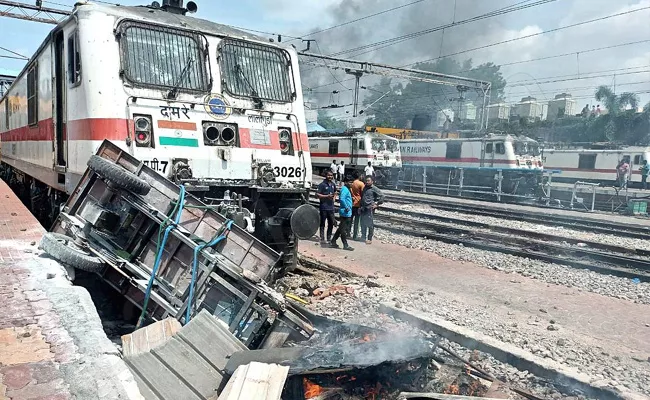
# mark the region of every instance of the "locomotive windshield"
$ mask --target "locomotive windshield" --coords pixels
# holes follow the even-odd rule
[[[288,103],[292,101],[293,97],[291,86],[291,79],[290,60],[288,54],[281,49],[238,40],[224,40],[220,48],[222,79],[225,90],[235,96],[248,97],[253,99],[266,100]]]
[[[207,92],[209,88],[209,78],[206,68],[205,57],[201,43],[201,37],[195,34],[159,26],[127,22],[120,27],[121,33],[120,38],[122,50],[122,67],[126,79],[135,85],[196,92]]]
[[[540,154],[538,143],[534,142],[514,141],[514,149],[515,155],[524,155],[539,156]]]
[[[392,152],[397,151],[398,147],[398,141],[394,140],[378,139],[372,139],[371,141],[372,149],[375,151],[385,151],[387,150]]]

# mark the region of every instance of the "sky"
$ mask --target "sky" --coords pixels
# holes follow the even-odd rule
[[[602,84],[615,86],[617,92],[628,91],[637,92],[643,105],[650,100],[650,17],[650,0],[559,0],[476,22],[456,26],[363,54],[343,51],[348,49],[469,18],[507,6],[538,2],[533,0],[241,0],[234,2],[220,0],[194,0],[198,5],[198,17],[226,24],[277,34],[306,37],[308,33],[396,7],[402,8],[308,37],[316,39],[315,50],[327,54],[342,52],[341,57],[402,65],[555,29],[568,25],[627,11],[648,7],[648,9],[571,28],[543,34],[457,55],[459,62],[471,57],[474,64],[492,62],[498,65],[516,63],[501,67],[508,84],[505,101],[513,103],[528,94],[544,101],[562,92],[571,93],[578,101],[579,107],[596,101],[591,99],[596,87]],[[0,46],[28,56],[36,50],[52,26],[44,24],[0,17]],[[343,72],[307,67],[303,71],[303,86],[308,88],[348,78]],[[331,102],[343,104],[351,100],[350,82],[320,87],[321,93],[337,89],[341,94],[315,96],[322,106]],[[19,72],[24,65],[23,61],[0,58],[0,73]],[[71,9],[74,0],[42,1],[47,7]],[[121,5],[142,5],[140,0],[122,0]],[[570,55],[529,62],[522,61],[565,54]],[[617,46],[606,50],[590,51],[595,48]],[[625,46],[618,45],[645,40],[649,41]],[[293,41],[300,50],[305,45]],[[0,56],[8,54],[0,49]],[[374,81],[370,77],[366,84]]]

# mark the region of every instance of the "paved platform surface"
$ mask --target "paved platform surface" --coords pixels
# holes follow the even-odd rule
[[[558,285],[553,285],[534,279],[489,269],[465,262],[452,261],[426,251],[412,249],[392,244],[385,244],[376,238],[371,246],[358,242],[349,242],[356,248],[353,252],[323,247],[311,241],[301,242],[300,253],[341,269],[364,276],[375,273],[383,283],[433,293],[434,304],[422,305],[436,314],[438,306],[459,310],[452,321],[473,328],[472,323],[464,314],[474,311],[509,325],[516,323],[517,331],[545,332],[550,319],[554,319],[561,330],[547,334],[573,339],[587,346],[599,346],[610,354],[629,359],[632,364],[632,357],[647,359],[650,355],[650,305],[637,304],[627,300],[617,299]],[[535,326],[531,326],[531,321],[540,321]],[[650,374],[650,363],[646,364]]]
[[[110,399],[141,399],[133,377],[120,357],[118,352],[103,332],[101,322],[89,295],[85,289],[72,286],[63,267],[40,253],[37,248],[39,241],[45,230],[24,206],[5,183],[0,180],[0,305],[0,400],[10,399],[19,400]]]

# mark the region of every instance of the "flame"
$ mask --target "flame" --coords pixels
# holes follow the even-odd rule
[[[372,333],[366,333],[361,340],[363,342],[367,342],[372,341],[376,339],[376,335]]]
[[[455,383],[451,383],[443,392],[445,394],[449,394],[456,395],[460,394],[460,389]]]
[[[304,389],[305,395],[305,399],[309,399],[317,396],[323,393],[324,389],[320,386],[312,382],[305,378],[303,378]]]

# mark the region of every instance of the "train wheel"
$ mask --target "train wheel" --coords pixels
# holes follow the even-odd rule
[[[144,196],[150,191],[151,187],[148,183],[120,166],[100,157],[96,155],[92,155],[87,164],[90,169],[119,188],[133,192]]]
[[[59,233],[50,232],[45,234],[41,240],[40,247],[53,258],[63,264],[89,272],[101,272],[106,266],[104,262],[98,257],[92,255],[86,250],[76,245],[73,238]]]

